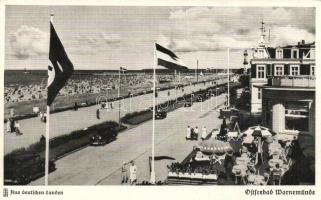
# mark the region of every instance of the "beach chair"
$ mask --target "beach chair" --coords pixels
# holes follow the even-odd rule
[[[244,185],[244,181],[245,182],[241,172],[241,170],[236,170],[235,173],[235,184],[238,185],[239,181],[238,181],[239,179],[241,184],[242,182]]]
[[[282,176],[281,172],[275,172],[274,170],[273,175],[273,185],[274,183],[274,186],[277,181],[278,185],[281,185],[282,177]]]
[[[262,185],[268,185],[268,183],[270,179],[270,174],[266,172],[265,172],[263,176],[264,176],[264,184]]]

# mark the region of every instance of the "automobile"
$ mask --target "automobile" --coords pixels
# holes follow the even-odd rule
[[[12,155],[9,157],[5,157],[4,160],[4,184],[7,185],[25,185],[36,179],[45,175],[45,159],[35,154],[20,154],[16,155]],[[56,167],[54,160],[49,160],[49,172],[55,171]]]
[[[167,117],[167,115],[166,111],[162,110],[157,110],[155,114],[155,119],[163,119]]]
[[[236,118],[240,115],[240,111],[239,110],[235,108],[230,108],[232,109],[220,109],[220,115],[219,117],[220,119],[225,118]]]
[[[204,95],[196,95],[195,97],[195,101],[198,102],[204,102],[206,100],[206,96]]]
[[[113,129],[101,129],[95,134],[91,137],[90,138],[90,145],[93,146],[102,146],[115,140],[116,140],[117,136],[117,132]]]

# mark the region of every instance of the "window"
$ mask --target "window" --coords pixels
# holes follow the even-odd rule
[[[264,65],[261,65],[257,66],[257,76],[256,77],[260,79],[262,79],[266,78],[265,75],[265,66]]]
[[[287,101],[289,102],[285,102],[285,129],[288,130],[307,131],[309,131],[309,104],[308,102],[298,101]]]
[[[283,76],[284,74],[284,69],[283,65],[275,65],[274,74],[276,76]]]
[[[258,49],[258,58],[264,58],[264,50],[262,49]]]
[[[301,75],[300,74],[299,65],[292,65],[290,68],[290,75],[295,76]]]
[[[299,50],[297,49],[292,49],[291,52],[292,57],[290,58],[297,59],[299,58]]]
[[[315,65],[311,65],[310,68],[311,66],[310,74],[311,76],[315,76]]]
[[[260,88],[258,88],[258,99],[261,99],[262,97],[262,89]]]
[[[283,49],[276,49],[276,59],[282,59],[283,57]]]

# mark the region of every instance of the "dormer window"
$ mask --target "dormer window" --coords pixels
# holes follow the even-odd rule
[[[276,59],[283,59],[283,49],[279,48],[277,48],[276,51]]]
[[[299,50],[297,49],[291,49],[291,58],[294,59],[298,59],[299,57]]]
[[[258,49],[258,55],[257,53],[258,58],[264,58],[264,49]]]

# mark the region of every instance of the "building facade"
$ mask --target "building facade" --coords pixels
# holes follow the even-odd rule
[[[291,80],[295,82],[296,86],[300,86],[300,84],[305,87],[310,87],[315,77],[315,44],[313,43],[307,44],[303,41],[295,45],[290,45],[283,47],[279,47],[273,48],[269,47],[265,48],[263,52],[266,52],[262,55],[267,55],[267,57],[256,57],[251,60],[251,77],[250,81],[251,93],[251,113],[262,112],[262,87],[257,87],[266,85],[270,79],[273,79],[275,85],[277,81],[281,81],[283,84],[285,79]],[[305,80],[307,81],[305,84]]]
[[[251,101],[251,113],[258,113],[262,112],[262,86],[267,85],[269,79],[282,77],[286,78],[295,79],[295,78],[300,79],[303,83],[303,79],[310,79],[315,77],[315,42],[307,44],[303,40],[294,45],[281,46],[277,47],[267,47],[265,39],[265,33],[264,22],[262,22],[261,33],[260,39],[258,42],[258,48],[253,49],[253,53],[252,58],[250,62],[251,67],[250,72],[250,79]]]
[[[297,44],[274,48],[266,47],[265,50],[267,57],[259,58],[257,57],[251,60],[251,112],[261,112],[263,125],[267,126],[277,133],[292,133],[296,135],[300,133],[306,133],[314,135],[315,131],[315,43],[306,44],[304,40]]]
[[[291,79],[285,78],[275,79],[269,84],[262,87],[262,121],[263,125],[270,128],[275,132],[284,134],[297,136],[300,134],[308,134],[314,136],[315,134],[315,79],[301,79],[297,78]]]

